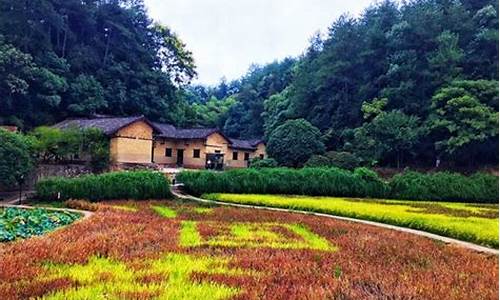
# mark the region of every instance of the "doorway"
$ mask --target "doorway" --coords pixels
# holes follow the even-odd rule
[[[184,154],[184,149],[178,149],[177,152],[177,166],[183,166]]]

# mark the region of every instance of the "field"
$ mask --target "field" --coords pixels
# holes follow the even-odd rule
[[[267,195],[235,194],[205,194],[203,198],[227,202],[304,210],[375,221],[422,230],[442,235],[492,247],[498,247],[499,222],[498,217],[498,205],[433,202],[386,200],[378,200],[347,198],[319,197],[297,196]]]
[[[308,215],[223,207],[204,207],[189,203],[166,201],[145,201],[139,202],[113,201],[96,204],[74,201],[70,205],[95,210],[95,215],[44,236],[0,244],[0,294],[3,299],[203,299],[496,299],[498,295],[498,257],[478,253],[409,234],[358,224]]]

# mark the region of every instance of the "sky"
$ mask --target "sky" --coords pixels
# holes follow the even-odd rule
[[[192,51],[197,68],[198,78],[193,82],[208,85],[217,84],[223,76],[229,81],[244,75],[252,63],[264,64],[290,56],[295,57],[301,54],[307,48],[310,38],[318,31],[325,33],[330,24],[343,13],[348,13],[353,16],[357,16],[374,1],[371,0],[215,0],[145,0],[150,16],[155,20],[171,28],[187,46],[188,50]]]

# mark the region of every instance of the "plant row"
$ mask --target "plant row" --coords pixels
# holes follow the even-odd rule
[[[161,199],[170,196],[170,190],[168,181],[164,175],[158,172],[144,171],[136,171],[134,172],[114,172],[97,175],[86,175],[75,178],[54,177],[43,180],[37,183],[36,188],[37,200],[46,200],[86,199],[92,201],[96,201],[110,199]]]
[[[498,177],[496,176],[479,173],[469,176],[454,173],[442,172],[425,174],[411,171],[396,175],[388,181],[383,180],[373,171],[366,168],[358,168],[353,171],[335,168],[307,168],[299,169],[277,168],[266,168],[262,169],[242,169],[223,172],[200,171],[196,172],[185,171],[177,175],[177,180],[183,184],[187,192],[197,195],[208,193],[278,194],[289,194],[319,196],[382,198],[410,200],[447,201],[461,202],[498,203]]]

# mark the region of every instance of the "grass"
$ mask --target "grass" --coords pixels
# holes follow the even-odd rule
[[[269,195],[234,194],[205,194],[204,198],[213,200],[236,203],[257,205],[318,212],[386,223],[430,232],[492,247],[498,247],[498,229],[499,225],[498,216],[498,205],[479,205],[460,203],[424,202],[389,200],[368,200],[348,198],[295,196]]]
[[[167,254],[157,259],[142,261],[140,269],[135,269],[123,262],[106,258],[96,257],[91,257],[87,264],[49,264],[45,266],[45,280],[49,282],[62,279],[69,279],[77,284],[76,288],[63,289],[40,298],[45,300],[84,299],[107,299],[148,298],[180,300],[199,299],[224,299],[238,294],[239,290],[236,288],[214,283],[193,282],[190,277],[194,273],[200,273],[234,275],[252,274],[243,270],[228,267],[229,259],[213,257],[198,257],[182,254]]]
[[[157,213],[162,216],[166,218],[175,218],[177,215],[176,211],[164,206],[163,206],[154,205],[150,207]]]
[[[136,211],[111,208],[115,206],[129,206],[130,200],[90,203],[95,210],[93,216],[45,236],[0,244],[0,293],[2,300],[27,299],[229,299],[267,300],[284,299],[498,299],[498,257],[448,245],[418,236],[381,228],[304,214],[215,206],[206,214],[197,213],[195,209],[204,207],[191,202],[165,201],[149,201],[133,202]],[[471,205],[458,214],[485,214],[485,207]],[[89,203],[71,201],[74,205],[86,207]],[[151,207],[156,207],[171,217],[166,218]]]
[[[242,223],[220,224],[209,222],[201,223],[207,230],[213,230],[213,233],[204,238],[200,234],[198,228],[198,223],[193,221],[184,221],[181,228],[180,237],[182,247],[197,247],[206,245],[211,246],[246,248],[263,248],[265,247],[277,249],[307,249],[325,251],[337,251],[336,247],[331,245],[327,240],[310,231],[307,227],[299,224],[259,223]]]

